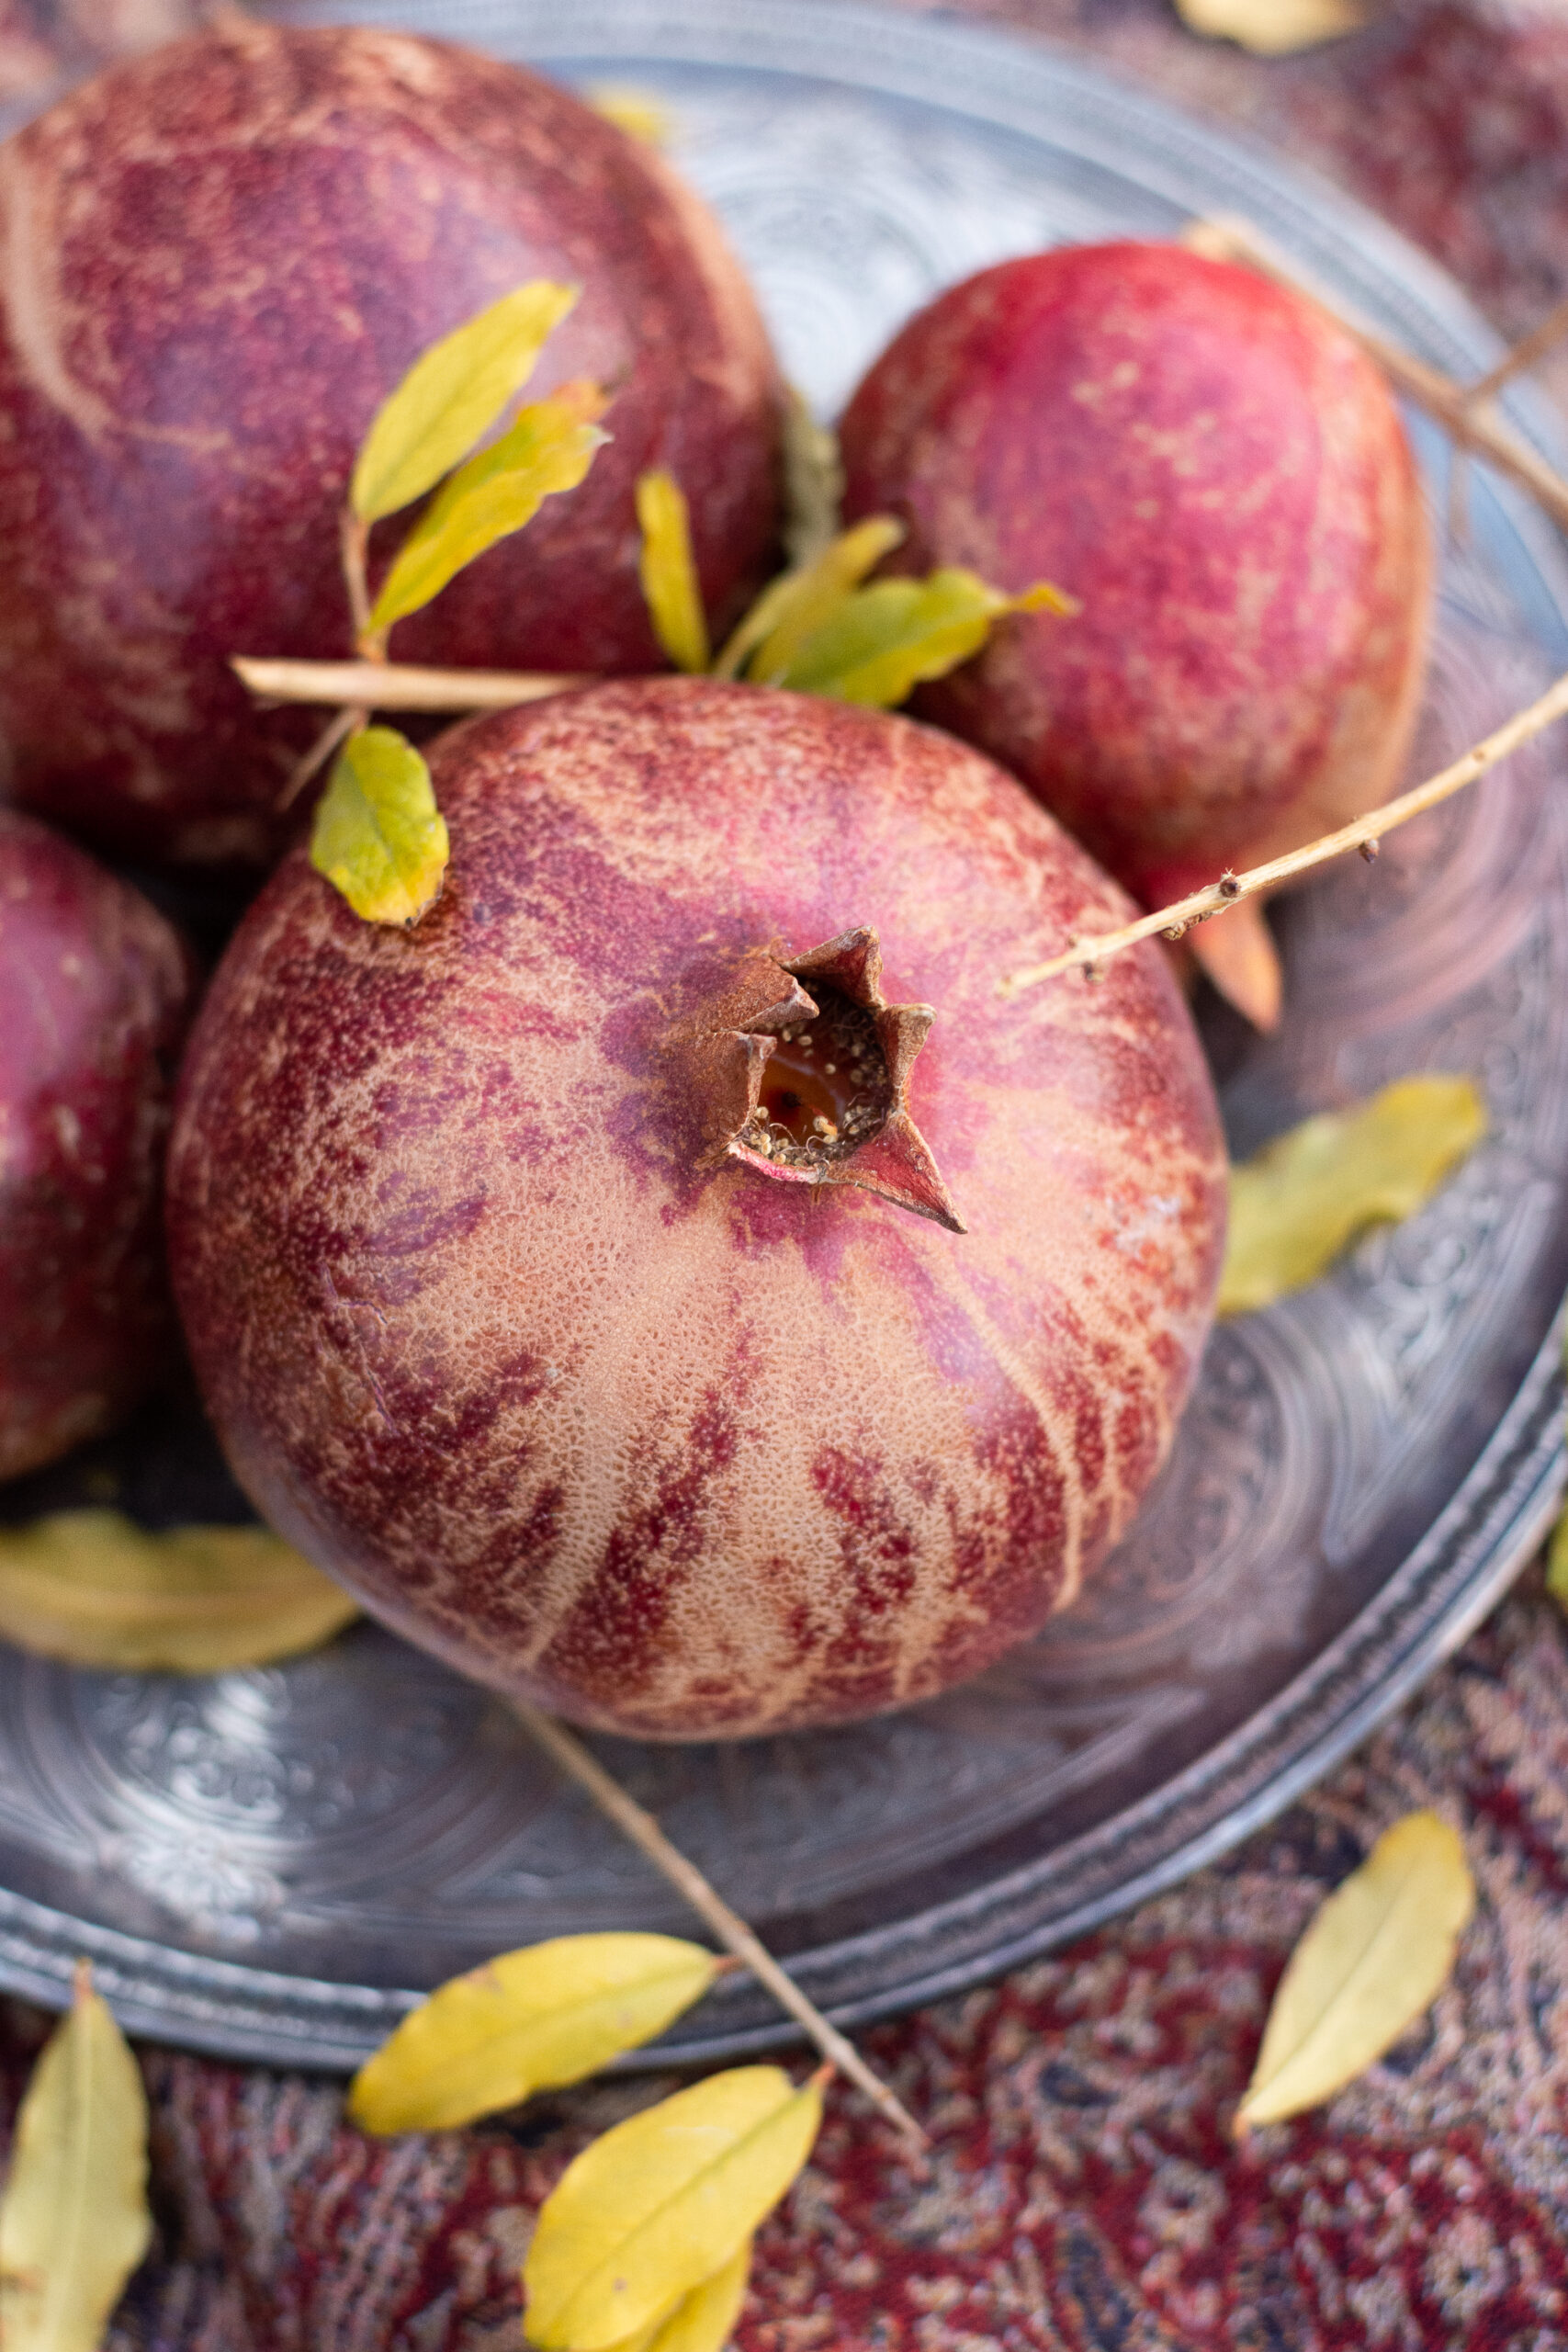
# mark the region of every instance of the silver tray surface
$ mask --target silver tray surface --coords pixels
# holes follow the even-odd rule
[[[1216,1332],[1171,1464],[1134,1531],[1078,1607],[976,1683],[899,1715],[836,1733],[678,1751],[603,1739],[598,1750],[841,2020],[862,2020],[963,1985],[1084,1929],[1214,1856],[1278,1810],[1390,1711],[1477,1622],[1544,1532],[1564,1481],[1559,1303],[1568,1283],[1568,741],[1553,737],[1387,845],[1380,864],[1337,868],[1281,912],[1292,1011],[1269,1045],[1211,1012],[1207,1028],[1235,1148],[1413,1069],[1470,1070],[1486,1086],[1494,1133],[1423,1215],[1366,1241],[1311,1292]],[[497,1951],[552,1934],[618,1925],[687,1928],[677,1899],[529,1747],[498,1703],[375,1628],[289,1666],[197,1680],[80,1673],[0,1648],[0,1984],[57,2004],[83,1951],[128,2026],[174,2042],[281,2064],[354,2064],[423,1988]],[[1394,234],[1327,186],[1063,55],[973,29],[817,0],[591,0],[568,11],[525,0],[276,9],[289,22],[370,20],[468,40],[582,83],[629,83],[660,97],[679,128],[673,159],[715,202],[755,277],[791,374],[829,415],[896,323],[940,286],[1008,253],[1112,233],[1171,234],[1192,211],[1247,214],[1336,296],[1458,376],[1483,372],[1498,345],[1449,279]],[[1529,503],[1476,471],[1466,540],[1447,548],[1434,671],[1416,763],[1425,772],[1568,668],[1568,563]],[[113,1493],[151,1521],[241,1510],[188,1415],[174,1414],[5,1497],[6,1516]],[[654,2052],[657,2063],[704,2062],[765,2046],[788,2031],[756,1987],[731,1979]],[[1548,407],[1522,390],[1507,399],[1514,423],[1561,465],[1568,450]],[[1437,507],[1445,500],[1446,449],[1413,419]]]

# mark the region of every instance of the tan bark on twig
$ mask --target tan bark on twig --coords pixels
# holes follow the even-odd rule
[[[389,662],[236,657],[230,663],[247,689],[259,699],[276,702],[368,707],[380,709],[451,714],[511,707],[595,683],[591,674],[524,673],[423,667]]]

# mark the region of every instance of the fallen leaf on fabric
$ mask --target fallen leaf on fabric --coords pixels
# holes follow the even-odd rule
[[[906,537],[903,525],[891,516],[872,516],[834,537],[807,564],[778,578],[765,589],[728,639],[715,666],[716,675],[737,677],[744,667],[753,683],[778,684],[803,645],[840,611],[862,581]]]
[[[673,2314],[680,2302],[728,2265],[806,2164],[821,2120],[822,2076],[796,2089],[778,2067],[750,2066],[716,2075],[630,2118],[596,2140],[571,2164],[542,2208],[524,2267],[526,2337],[543,2352],[603,2352]]]
[[[71,2009],[38,2060],[18,2114],[11,2164],[0,2206],[0,2337],[7,2352],[97,2352],[112,2310],[149,2246],[152,2226],[146,2196],[148,2110],[140,2071],[107,2005],[92,1987],[90,1969],[79,1964]]]
[[[353,513],[365,524],[388,515],[421,496],[462,458],[531,375],[545,341],[579,299],[579,288],[537,279],[516,288],[423,352],[378,411],[359,451],[349,491]]]
[[[584,94],[592,109],[635,140],[659,148],[669,144],[674,134],[674,119],[670,110],[655,95],[634,86],[612,84],[591,84]]]
[[[1228,39],[1257,54],[1269,56],[1288,54],[1352,33],[1366,22],[1367,8],[1359,0],[1175,0],[1179,14],[1190,30],[1209,38]]]
[[[598,385],[576,379],[547,398],[522,408],[509,432],[454,472],[411,530],[376,597],[369,621],[371,633],[380,633],[430,602],[456,573],[501,539],[526,526],[546,497],[578,488],[608,436],[594,422],[608,403]]]
[[[317,1647],[355,1617],[355,1603],[289,1545],[264,1527],[190,1526],[149,1532],[112,1510],[81,1510],[53,1514],[24,1526],[0,1529],[0,1637],[43,1655],[97,1669],[210,1673],[265,1663]]]
[[[744,2299],[752,2256],[752,2241],[749,2236],[737,2254],[717,2273],[684,2296],[671,2313],[613,2348],[613,2352],[723,2352]]]
[[[710,657],[709,637],[691,542],[687,501],[672,475],[660,469],[641,473],[636,486],[636,506],[642,539],[639,565],[640,582],[653,628],[661,648],[682,671],[694,675],[706,671]]]
[[[717,1966],[714,1954],[692,1943],[656,1933],[594,1933],[557,1939],[506,1954],[441,1986],[407,2017],[354,2078],[347,2103],[351,2120],[376,2135],[453,2128],[518,2103],[538,2089],[570,2084],[594,2073],[620,2052],[651,2040],[708,1989]]]
[[[372,726],[353,736],[339,755],[315,812],[310,862],[367,922],[405,927],[418,921],[439,895],[449,855],[448,831],[437,808],[428,768],[419,752],[396,729]]]
[[[1324,1902],[1292,1955],[1271,2007],[1253,2078],[1235,2114],[1236,2131],[1285,2118],[1325,2100],[1375,2062],[1427,2007],[1450,1973],[1457,1939],[1473,1910],[1474,1886],[1458,1834],[1429,1810],[1404,1816],[1379,1838],[1367,1860]]]
[[[767,665],[772,683],[872,707],[894,708],[920,683],[938,678],[980,650],[994,622],[1004,616],[1049,610],[1063,616],[1077,610],[1075,601],[1044,582],[1014,595],[1004,594],[964,568],[939,569],[923,580],[888,580],[858,590],[779,667],[765,646],[755,667]]]
[[[1315,1281],[1353,1238],[1371,1223],[1402,1220],[1422,1206],[1450,1170],[1487,1132],[1485,1102],[1468,1077],[1415,1076],[1395,1081],[1364,1102],[1346,1112],[1323,1114],[1303,1122],[1231,1171],[1229,1235],[1217,1306],[1221,1317],[1260,1308]]]

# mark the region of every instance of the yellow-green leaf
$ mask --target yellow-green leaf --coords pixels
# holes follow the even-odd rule
[[[1381,1836],[1364,1863],[1323,1903],[1290,1959],[1269,2017],[1254,2076],[1236,2113],[1237,2130],[1284,2118],[1325,2100],[1378,2059],[1427,2008],[1450,1973],[1455,1946],[1473,1907],[1473,1884],[1458,1834],[1434,1813],[1420,1810],[1403,1817]]]
[[[0,2207],[0,2337],[7,2352],[96,2352],[123,2287],[146,2253],[152,2229],[146,2194],[148,2112],[141,2074],[107,2006],[93,1988],[85,1962],[79,1964],[71,2009],[38,2061],[19,2111],[10,2168]]]
[[[858,590],[778,668],[766,646],[754,665],[760,672],[765,663],[774,684],[874,707],[892,708],[904,700],[917,684],[939,677],[980,650],[994,621],[1006,614],[1043,610],[1070,614],[1077,605],[1048,583],[1037,583],[1015,597],[1002,594],[966,569],[941,568],[923,581],[888,580]]]
[[[574,2082],[598,2071],[618,2053],[652,2039],[708,1989],[716,1965],[714,1955],[695,1944],[655,1933],[594,1933],[557,1939],[506,1954],[440,1987],[407,2017],[354,2079],[348,2113],[363,2129],[379,2134],[451,2128],[518,2103],[536,2090]]]
[[[1229,39],[1257,54],[1271,56],[1288,54],[1353,32],[1365,22],[1367,10],[1360,0],[1176,0],[1177,9],[1190,30],[1210,38]]]
[[[1568,1611],[1568,1510],[1558,1519],[1551,1537],[1547,1555],[1546,1580],[1547,1590],[1563,1610]]]
[[[882,559],[904,539],[904,526],[891,516],[873,516],[833,538],[808,562],[771,582],[738,626],[716,663],[716,675],[737,676],[744,664],[753,683],[780,684],[798,650],[844,605],[854,590]]]
[[[396,511],[421,496],[462,458],[527,379],[550,333],[575,305],[581,289],[537,279],[516,288],[426,350],[380,407],[361,447],[351,484],[350,500],[355,516],[367,524]]]
[[[636,505],[642,539],[638,575],[653,628],[663,651],[685,673],[696,674],[707,670],[710,655],[709,639],[691,541],[687,501],[672,475],[660,469],[641,473],[636,486]]]
[[[1395,1081],[1350,1111],[1320,1114],[1301,1123],[1231,1171],[1229,1235],[1217,1306],[1223,1317],[1259,1308],[1315,1281],[1356,1234],[1373,1222],[1401,1220],[1423,1205],[1447,1173],[1486,1134],[1487,1115],[1483,1101],[1470,1079],[1454,1076],[1415,1076]]]
[[[324,1644],[356,1614],[355,1602],[289,1545],[264,1527],[187,1526],[150,1532],[112,1510],[80,1510],[53,1514],[23,1526],[0,1529],[0,1637],[47,1656],[96,1669],[208,1673],[270,1662]]]
[[[734,2256],[718,2271],[682,2299],[667,2317],[656,2321],[613,2348],[613,2352],[722,2352],[743,2302],[752,2257],[752,2241],[749,2236]]]
[[[371,726],[351,738],[338,758],[314,816],[310,863],[367,922],[404,926],[416,922],[439,894],[449,854],[448,831],[437,808],[428,768],[419,752],[393,729]]]
[[[410,531],[375,600],[368,628],[377,635],[431,601],[457,571],[502,538],[526,526],[546,497],[575,489],[585,477],[599,448],[610,438],[593,421],[607,403],[599,387],[576,379],[549,397],[522,408],[510,430],[491,447],[477,453],[447,481]]]
[[[669,144],[674,134],[674,120],[669,108],[653,94],[630,85],[597,84],[589,85],[584,95],[594,111],[637,141],[657,147]]]
[[[822,2093],[817,2077],[797,2091],[777,2067],[751,2066],[716,2075],[632,2117],[595,2141],[575,2159],[542,2208],[524,2268],[526,2336],[544,2352],[602,2352],[672,2313],[680,2301],[728,2264],[804,2166],[819,2125]]]
[[[817,422],[803,395],[792,385],[786,390],[783,444],[785,482],[784,547],[792,570],[800,570],[812,561],[840,535],[844,471],[836,433]]]

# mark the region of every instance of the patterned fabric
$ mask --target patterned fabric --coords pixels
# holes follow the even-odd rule
[[[1003,1981],[867,2035],[867,2048],[935,2138],[923,2172],[852,2096],[836,2093],[813,2164],[761,2237],[739,2352],[1338,2352],[1341,2346],[1568,2352],[1568,1630],[1534,1575],[1387,1731],[1269,1833],[1111,1928]],[[481,2129],[381,2145],[344,2127],[339,2086],[147,2050],[159,2242],[116,2321],[114,2352],[485,2352],[518,2345],[518,2267],[537,2204],[584,2139],[671,2083],[606,2084]],[[1568,288],[1568,11],[1549,2],[1384,6],[1359,37],[1273,66],[1185,36],[1159,0],[971,0],[970,11],[1074,42],[1332,170],[1463,276],[1506,331],[1521,332]],[[1462,1832],[1482,1897],[1451,1986],[1386,2060],[1323,2110],[1233,2146],[1227,2129],[1282,1962],[1314,1906],[1398,1814],[1424,1804],[1446,1814]],[[179,0],[0,0],[0,104],[47,89],[59,72],[163,36],[194,11]],[[0,2008],[0,2071],[8,2117],[48,2021],[17,2003]],[[1545,371],[1568,393],[1568,356]]]

